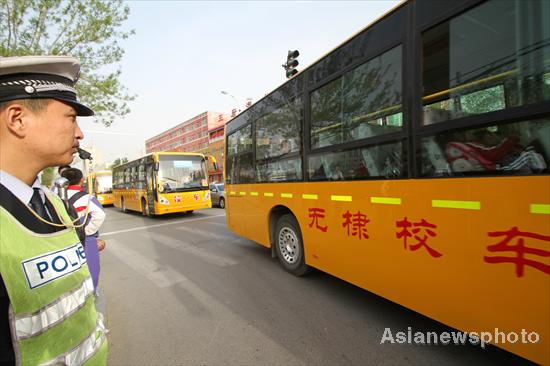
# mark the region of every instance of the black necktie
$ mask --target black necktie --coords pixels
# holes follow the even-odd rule
[[[34,192],[31,198],[30,203],[31,208],[36,212],[39,216],[48,221],[51,221],[51,217],[49,216],[47,212],[44,204],[40,195],[40,189],[38,188],[33,188]]]

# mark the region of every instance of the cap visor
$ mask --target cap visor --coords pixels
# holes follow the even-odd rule
[[[77,116],[93,116],[94,114],[93,110],[92,110],[88,107],[80,103],[70,99],[66,99],[57,97],[54,98],[70,105],[74,108],[77,113]]]

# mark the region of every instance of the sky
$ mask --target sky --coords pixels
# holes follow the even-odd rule
[[[298,70],[303,70],[398,4],[398,0],[327,1],[134,1],[126,1],[130,8],[130,14],[122,29],[135,29],[135,35],[120,42],[126,53],[117,65],[122,69],[121,82],[136,99],[129,103],[131,112],[107,128],[89,118],[79,118],[85,137],[80,146],[94,147],[108,164],[121,156],[132,160],[145,153],[145,140],[206,111],[212,111],[230,114],[233,108],[244,109],[247,98],[257,101],[286,81],[283,65],[289,50],[300,50]]]

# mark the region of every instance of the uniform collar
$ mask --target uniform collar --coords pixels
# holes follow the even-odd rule
[[[4,171],[0,170],[0,183],[2,184],[13,194],[26,205],[30,202],[30,200],[34,192],[32,188],[40,188],[41,192],[42,199],[44,202],[44,194],[41,190],[43,189],[37,177],[32,186],[28,186],[26,183]]]

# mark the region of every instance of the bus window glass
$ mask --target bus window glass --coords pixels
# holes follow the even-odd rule
[[[499,174],[528,174],[547,173],[550,160],[550,118],[519,122],[495,126],[450,132],[435,136],[427,137],[422,139],[422,156],[421,171],[423,176]]]
[[[309,157],[309,166],[308,175],[310,180],[346,180],[376,178],[388,178],[386,179],[401,178],[406,176],[406,163],[401,142],[397,142],[340,152],[322,154]]]
[[[342,122],[341,95],[343,79],[339,78],[311,93],[311,148],[313,149],[343,143],[343,127]]]
[[[135,188],[137,188],[137,167],[135,166],[134,165],[131,169],[131,174],[132,186]]]
[[[313,149],[401,131],[403,123],[401,102],[402,78],[402,47],[398,46],[348,72],[341,77],[311,93],[311,145]]]
[[[348,134],[345,138],[346,142],[400,131],[403,124],[402,118],[401,95],[402,85],[401,80],[402,56],[401,45],[362,65],[348,73],[344,77],[344,90],[343,101],[344,121]]]
[[[158,178],[159,186],[165,192],[182,192],[188,190],[193,190],[207,186],[205,167],[204,160],[201,156],[182,156],[160,155]]]
[[[251,128],[251,124],[238,131],[229,136],[229,154],[235,154],[246,153],[251,151],[252,143]]]
[[[101,194],[112,193],[112,176],[109,174],[98,174],[95,178],[95,193],[97,194]]]
[[[301,141],[301,102],[298,98],[298,100],[285,105],[256,120],[256,159],[259,160],[281,156],[300,151]]]
[[[143,181],[145,181],[145,165],[139,165],[138,170],[138,180]]]
[[[252,125],[247,125],[228,136],[228,144],[227,171],[228,173],[226,177],[227,182],[231,184],[242,183],[249,183],[254,181],[254,174],[252,152]]]
[[[125,168],[124,173],[124,181],[126,188],[129,188],[129,184],[131,183],[131,177],[130,173],[131,169],[129,168]]]
[[[285,182],[302,180],[301,158],[296,158],[260,164],[257,165],[256,182]]]
[[[140,165],[136,168],[138,168],[137,177],[137,188],[141,189],[145,189],[146,188],[145,181],[145,167],[144,165]]]
[[[422,35],[423,49],[423,123],[428,124],[540,102],[550,99],[550,85],[548,78],[550,66],[550,3],[546,0],[521,1],[510,0],[491,0],[427,31]]]

